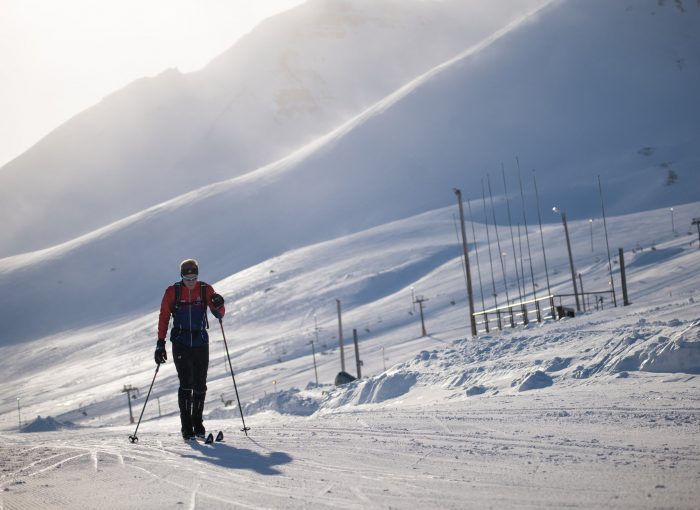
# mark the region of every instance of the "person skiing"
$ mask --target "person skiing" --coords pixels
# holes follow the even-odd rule
[[[162,299],[159,316],[157,344],[154,357],[157,364],[164,363],[167,359],[165,340],[171,315],[174,321],[169,335],[172,345],[172,353],[179,380],[178,401],[181,423],[181,432],[184,439],[192,439],[196,436],[204,439],[206,430],[203,424],[203,411],[207,388],[206,384],[209,359],[207,306],[218,320],[225,315],[224,301],[222,296],[216,293],[211,285],[198,280],[198,262],[193,259],[186,259],[180,265],[181,281],[175,283],[167,288]]]

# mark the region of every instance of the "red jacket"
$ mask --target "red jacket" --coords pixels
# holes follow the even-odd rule
[[[222,306],[217,310],[212,304],[211,299],[215,291],[211,285],[205,283],[205,288],[206,296],[200,296],[201,292],[201,287],[203,282],[197,281],[193,289],[190,291],[184,282],[177,282],[181,284],[180,295],[180,305],[178,311],[178,316],[175,318],[173,326],[177,326],[188,330],[197,330],[202,329],[203,316],[206,312],[206,308],[201,305],[206,304],[213,313],[215,317],[220,318],[224,316],[226,307]],[[175,288],[175,283],[166,289],[161,303],[158,327],[158,339],[166,339],[168,326],[174,310],[175,298],[176,293]],[[191,313],[194,309],[195,313]],[[194,314],[195,319],[192,318]]]

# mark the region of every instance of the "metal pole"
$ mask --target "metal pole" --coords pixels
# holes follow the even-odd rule
[[[239,412],[241,416],[243,427],[240,431],[245,431],[244,432],[247,437],[247,433],[250,428],[246,426],[243,415],[242,408],[238,392],[231,361],[224,331],[222,319],[219,319],[220,326],[225,346],[228,361],[233,382],[235,392],[239,408]]]
[[[519,158],[516,156],[516,162],[518,169],[518,176],[521,198],[524,224],[526,241],[529,259],[529,264],[533,291],[533,295],[536,305],[537,316],[538,322],[541,322],[541,318],[539,306],[539,302],[537,300],[536,284],[535,283],[532,257],[529,240],[528,226],[527,224],[525,203],[519,162]]]
[[[353,328],[353,337],[355,353],[356,362],[357,378],[360,379],[362,378],[361,371],[361,361],[359,355],[358,339],[357,330]]]
[[[675,237],[676,231],[675,233],[674,216],[674,209],[672,206],[670,209],[671,216],[672,232],[672,233]]]
[[[525,298],[527,297],[526,282],[525,278],[524,259],[523,249],[522,242],[521,225],[517,222],[518,241],[518,245],[520,257],[520,266],[521,270],[520,273],[522,277],[523,294]]]
[[[148,402],[154,383],[160,367],[160,362],[156,367],[152,381],[147,395],[144,402],[140,416],[135,429],[134,434],[129,436],[130,443],[135,443],[138,441],[137,432],[145,410],[147,402]],[[126,394],[130,397],[128,393]]]
[[[316,365],[315,350],[314,342],[315,341],[311,340],[312,351],[314,366],[314,368],[316,384],[318,387],[317,363]],[[319,329],[317,324],[317,320],[316,316],[314,316],[315,326],[314,332],[315,331],[316,342],[318,342],[318,333]]]
[[[585,294],[582,279],[582,275],[579,271],[578,275],[580,286],[581,294],[581,298],[583,307],[583,311],[586,312],[586,307]]]
[[[314,341],[312,340],[311,339],[312,352],[314,368],[316,385],[318,386],[318,380],[317,367],[315,355]]]
[[[509,293],[508,292],[506,274],[505,263],[503,258],[503,254],[500,243],[500,237],[498,233],[497,223],[493,195],[490,182],[490,176],[491,175],[487,174],[487,181],[493,218],[495,235],[496,235],[497,245],[502,272],[504,284],[504,288],[506,297],[507,305],[510,305]]]
[[[566,218],[566,213],[562,211],[561,215],[565,231],[566,240],[569,259],[572,278],[572,281],[576,303],[577,311],[580,311],[580,306],[577,287],[573,259],[572,254],[568,229]]]
[[[551,291],[550,282],[548,274],[548,268],[545,247],[543,235],[539,196],[536,177],[533,169],[533,179],[536,197],[540,234],[543,256],[547,287],[547,291],[548,295],[551,295]],[[552,306],[550,309],[552,320],[556,317]]]
[[[518,271],[517,255],[513,230],[511,211],[510,206],[506,182],[505,172],[503,162],[502,165],[502,173],[504,188],[504,192],[506,201],[509,226],[511,238],[513,253],[513,259],[515,268],[516,278],[518,285],[518,289],[520,302],[524,301],[523,300],[523,293],[524,289],[521,288],[519,270]]]
[[[480,271],[480,265],[478,253],[478,245],[476,242],[475,228],[474,225],[470,202],[468,199],[467,204],[469,212],[469,217],[471,226],[474,252],[477,264],[477,270],[482,306],[482,310],[486,309],[484,296],[483,289],[483,285],[481,276]],[[488,325],[486,322],[486,332],[488,332]]]
[[[484,213],[484,218],[487,236],[487,243],[492,284],[492,293],[494,300],[494,308],[498,308],[497,293],[495,283],[491,245],[487,210],[484,183],[482,177],[481,181],[482,195],[482,201]],[[497,321],[498,329],[501,330],[502,326],[500,320],[500,314],[497,314]]]
[[[132,388],[131,385],[125,385],[122,391],[122,392],[127,394],[128,405],[129,409],[130,419],[130,423],[132,424],[134,423],[134,419],[132,411],[131,398],[131,392],[136,390],[134,389],[136,388]]]
[[[612,260],[611,262],[609,243],[607,228],[606,218],[604,205],[600,175],[598,175],[598,180],[599,192],[601,200],[601,204],[603,217],[606,245],[609,267],[610,284],[612,292],[613,302],[615,307],[617,306],[616,299],[613,276],[612,267]]]
[[[341,361],[341,371],[345,372],[344,348],[343,341],[342,321],[341,312],[341,303],[339,299],[336,299],[337,305],[338,324],[339,336],[340,355]]]
[[[17,397],[17,403],[18,415],[18,419],[19,429],[21,429],[21,416],[20,401],[20,397]]]
[[[474,316],[475,311],[474,309],[472,285],[470,268],[468,256],[468,248],[464,223],[464,216],[461,190],[455,188],[454,191],[457,197],[460,215],[460,219],[463,247],[463,253],[467,277],[467,289],[469,304],[469,311],[472,337],[477,335],[476,324],[476,320]],[[421,306],[421,317],[422,315],[422,304]]]
[[[460,264],[463,270],[463,273],[465,285],[465,289],[468,287],[466,273],[465,263],[463,258],[461,254],[462,250],[462,245],[460,237],[459,230],[457,226],[457,220],[455,214],[452,215],[454,222],[455,232],[460,252]],[[413,296],[412,299],[413,301]]]
[[[593,235],[593,219],[589,219],[590,233],[591,252],[593,253],[594,252]]]
[[[422,297],[424,296],[417,296],[416,301],[419,305],[420,315],[421,319],[422,335],[423,337],[427,336],[427,333],[425,325],[423,309],[423,302],[428,300]],[[475,323],[474,321],[474,326],[473,326],[475,329]]]

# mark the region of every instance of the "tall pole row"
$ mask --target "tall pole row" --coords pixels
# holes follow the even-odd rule
[[[492,211],[494,226],[495,233],[497,242],[497,246],[499,254],[499,258],[501,266],[506,297],[507,305],[510,305],[510,301],[507,284],[506,274],[505,263],[503,259],[503,254],[500,243],[500,238],[498,232],[496,216],[492,190],[490,182],[490,177],[487,173],[487,181]]]
[[[506,181],[505,172],[503,164],[502,165],[502,173],[504,188],[504,192],[506,200],[507,209],[507,213],[511,237],[513,253],[513,261],[515,269],[516,277],[518,285],[518,289],[520,302],[524,301],[523,300],[523,289],[521,287],[520,277],[517,260],[517,255],[513,230],[512,220],[509,197],[508,194]]]
[[[536,286],[535,284],[531,250],[530,248],[528,228],[526,216],[524,197],[519,161],[518,157],[516,157],[516,161],[518,169],[518,178],[520,190],[522,206],[523,218],[528,254],[529,258],[529,262],[531,277],[533,292],[533,297],[536,301],[537,297]],[[540,319],[539,312],[539,307],[537,308],[538,320]]]
[[[467,199],[467,204],[469,212],[469,218],[471,226],[474,251],[477,264],[477,269],[480,291],[482,305],[482,309],[485,310],[486,308],[484,296],[483,287],[480,269],[480,265],[478,253],[478,243],[476,243],[476,237],[475,230],[472,213],[470,201]],[[486,331],[488,332],[488,325],[487,323]]]
[[[487,244],[489,256],[491,277],[492,283],[492,292],[494,300],[494,308],[498,308],[497,293],[495,283],[491,245],[489,228],[484,185],[482,177],[481,181],[482,195],[482,201],[484,214],[484,218],[487,236]],[[499,315],[498,326],[501,330],[500,317]]]
[[[548,295],[551,295],[551,291],[550,282],[548,274],[548,268],[545,247],[543,235],[542,224],[539,195],[538,190],[536,177],[533,172],[533,178],[534,186],[536,197],[538,217],[540,233],[541,245],[543,254],[544,264],[546,279],[547,289]]]

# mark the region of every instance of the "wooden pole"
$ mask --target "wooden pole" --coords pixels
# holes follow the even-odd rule
[[[619,248],[619,256],[621,277],[621,281],[623,296],[623,306],[627,306],[631,303],[629,303],[627,288],[626,279],[626,275],[624,259],[624,253],[622,248]]]
[[[467,289],[469,305],[469,312],[472,337],[477,335],[476,324],[476,320],[474,316],[474,308],[472,286],[471,274],[468,255],[468,248],[464,223],[464,215],[461,190],[455,188],[454,192],[457,196],[460,215],[460,219],[462,238],[463,250],[467,279]],[[421,304],[421,318],[423,321],[422,306],[422,301]],[[423,328],[423,334],[425,337],[425,328]]]
[[[361,364],[362,364],[359,356],[358,337],[357,330],[353,328],[353,337],[355,353],[356,362],[357,376],[358,379],[361,379],[362,375],[361,374]]]
[[[343,341],[342,319],[341,314],[341,304],[340,300],[336,299],[337,305],[338,324],[339,336],[339,341],[341,364],[341,371],[345,372],[344,348]]]

